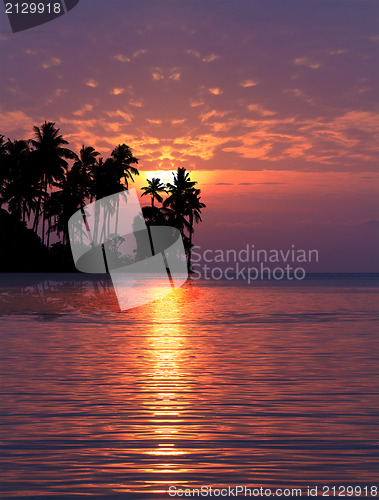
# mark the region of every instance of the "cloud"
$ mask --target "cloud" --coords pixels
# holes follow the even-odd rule
[[[255,111],[262,116],[272,116],[276,114],[276,112],[268,110],[264,108],[258,104],[251,104],[248,106],[248,110],[251,111]]]
[[[346,168],[349,164],[353,166],[358,162],[363,161],[374,162],[379,150],[379,139],[378,135],[379,127],[379,114],[365,111],[350,111],[342,115],[328,120],[320,118],[314,119],[301,119],[296,117],[278,118],[264,117],[254,120],[243,119],[242,123],[246,131],[239,134],[235,134],[232,140],[234,146],[225,146],[222,151],[233,152],[246,159],[258,159],[273,162],[278,162],[288,159],[301,159],[306,162],[313,162],[330,165],[340,165],[343,159]]]
[[[199,59],[201,59],[202,62],[206,62],[206,63],[215,61],[216,60],[220,59],[220,56],[212,53],[212,54],[207,55],[203,56],[196,50],[192,49],[188,49],[186,52],[186,53],[194,56]]]
[[[139,49],[135,51],[132,56],[133,58],[137,58],[140,55],[146,54],[147,52],[147,50],[143,49]]]
[[[298,97],[309,104],[313,104],[315,103],[314,99],[309,96],[303,91],[301,89],[295,88],[293,89],[284,89],[283,92],[286,93],[292,94],[296,97]]]
[[[322,65],[319,63],[312,61],[311,61],[306,57],[299,57],[301,58],[297,58],[293,61],[295,65],[304,66],[306,66],[313,69],[317,69],[321,67]]]
[[[61,59],[57,57],[53,57],[51,58],[43,63],[42,62],[42,67],[45,69],[49,69],[50,67],[57,66],[61,64]]]
[[[25,49],[24,52],[25,54],[30,55],[35,55],[39,52],[38,51],[33,49],[27,48],[29,49]]]
[[[157,72],[154,72],[152,73],[153,81],[158,81],[162,79],[164,79],[164,77],[161,73]]]
[[[190,136],[190,135],[181,137],[174,139],[173,143],[178,146],[178,148],[182,157],[194,156],[200,158],[204,160],[208,160],[212,158],[214,154],[216,148],[228,142],[229,138],[218,137],[212,134],[202,134],[204,135]]]
[[[87,81],[86,80],[85,85],[90,87],[95,88],[98,86],[98,82],[94,81],[96,80],[91,79]]]
[[[72,113],[76,116],[83,116],[86,112],[91,111],[92,111],[93,107],[93,105],[89,104],[85,104],[78,110]]]
[[[143,101],[142,99],[138,100],[133,99],[135,100],[129,100],[129,105],[137,107],[139,107],[139,108],[143,106]]]
[[[210,111],[205,113],[201,113],[199,116],[202,123],[203,122],[207,121],[212,117],[224,117],[227,113],[228,115],[228,111],[222,111],[212,110]]]
[[[337,49],[335,50],[330,50],[329,53],[331,55],[341,55],[346,53],[348,51],[344,49]]]
[[[121,54],[118,54],[113,56],[114,59],[120,62],[130,62],[131,60],[131,58],[129,56]]]
[[[68,92],[68,89],[59,88],[55,90],[54,90],[50,96],[46,99],[46,104],[48,105],[54,102],[55,101],[60,97]]]
[[[7,133],[9,136],[17,131],[21,129],[25,135],[23,137],[29,137],[35,120],[24,112],[22,111],[7,111],[1,110],[0,117],[0,128],[3,133]]]
[[[180,72],[176,72],[172,74],[169,77],[170,80],[179,81],[181,77],[181,73]]]
[[[196,107],[204,105],[204,101],[202,100],[195,100],[191,99],[190,102],[190,106],[192,107]]]
[[[216,95],[221,95],[223,92],[220,88],[216,87],[214,88],[209,88],[208,90],[211,94]]]
[[[137,50],[130,56],[123,54],[120,53],[113,56],[113,59],[123,63],[128,63],[132,61],[134,59],[143,54],[147,53],[148,52],[144,49],[140,49],[138,50]]]
[[[258,85],[258,81],[250,79],[249,79],[241,82],[240,85],[241,86],[245,88],[246,88]]]
[[[156,125],[160,125],[162,124],[162,120],[158,119],[152,119],[146,118],[146,121],[151,124]]]
[[[207,56],[204,56],[202,59],[203,62],[212,62],[216,60],[220,59],[220,57],[219,55],[211,54]]]
[[[193,49],[189,49],[185,52],[188,54],[193,55],[198,58],[200,58],[201,57],[199,52]]]
[[[124,121],[129,122],[134,118],[134,115],[132,113],[123,111],[124,110],[117,110],[115,111],[110,111],[106,112],[107,116],[111,117],[112,118],[117,118],[121,117]]]
[[[123,93],[125,89],[123,88],[118,88],[116,87],[114,88],[109,92],[113,95],[119,95]]]

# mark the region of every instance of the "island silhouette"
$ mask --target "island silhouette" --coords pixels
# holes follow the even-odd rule
[[[86,204],[128,189],[139,172],[136,166],[139,162],[128,145],[120,144],[113,149],[109,157],[104,159],[93,146],[83,145],[78,154],[69,148],[68,140],[64,139],[55,123],[45,121],[42,125],[33,127],[34,139],[11,140],[0,134],[0,237],[0,272],[76,272],[70,248],[67,223],[71,216],[79,210],[83,211]],[[152,203],[141,208],[147,226],[166,225],[179,229],[183,240],[189,272],[191,269],[191,251],[193,247],[194,226],[201,221],[202,210],[206,206],[201,200],[201,191],[184,167],[180,167],[173,174],[173,181],[165,184],[158,178],[147,179],[147,185],[142,187],[142,197],[150,196]]]

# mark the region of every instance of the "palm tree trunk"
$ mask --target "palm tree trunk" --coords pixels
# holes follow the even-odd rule
[[[45,240],[45,215],[43,212],[42,223],[42,243],[44,246]]]
[[[117,197],[116,206],[116,212],[115,229],[115,233],[117,236],[118,232],[118,227],[119,211],[119,197]]]
[[[43,215],[42,232],[42,243],[44,246],[45,240],[45,223],[46,219],[45,210],[43,210]],[[45,194],[47,194],[47,180],[45,177]],[[47,201],[46,197],[45,199],[45,203]]]
[[[51,217],[48,218],[48,223],[47,240],[47,248],[49,248],[50,242],[51,225]]]
[[[41,186],[40,190],[39,195],[37,206],[35,212],[35,217],[33,225],[33,231],[36,232],[37,232],[38,225],[39,221],[39,214],[42,196],[43,188],[43,184],[41,181]]]
[[[193,220],[194,216],[192,211],[190,212],[189,221],[190,225],[189,236],[189,241],[190,243],[189,247],[188,264],[188,270],[190,271],[192,270],[191,266],[191,262],[192,244],[193,224]]]
[[[97,243],[98,233],[98,229],[100,213],[100,202],[95,204],[95,211],[94,209],[95,215],[94,228],[93,243],[95,244]]]

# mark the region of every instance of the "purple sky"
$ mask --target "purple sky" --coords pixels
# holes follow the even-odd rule
[[[195,241],[204,248],[240,248],[249,243],[261,248],[287,248],[292,244],[302,248],[318,248],[321,262],[312,271],[378,271],[378,127],[378,1],[327,1],[143,0],[80,0],[79,5],[60,19],[27,31],[12,34],[5,13],[1,14],[1,133],[13,139],[31,137],[33,125],[48,120],[55,121],[73,149],[78,150],[82,144],[95,146],[105,156],[119,143],[125,142],[132,147],[145,174],[137,187],[154,171],[164,178],[164,170],[175,170],[179,165],[188,168],[199,182],[207,208],[204,212],[204,222],[196,228]]]

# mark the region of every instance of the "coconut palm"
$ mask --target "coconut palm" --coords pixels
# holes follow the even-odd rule
[[[3,196],[6,183],[9,179],[9,167],[7,159],[8,154],[6,145],[5,136],[0,134],[0,160],[1,164],[0,175],[0,209],[4,201]]]
[[[54,187],[60,187],[60,189],[53,191],[44,204],[44,209],[51,222],[48,229],[48,236],[53,231],[57,232],[58,236],[62,235],[62,241],[64,245],[68,242],[68,220],[76,211],[82,208],[84,202],[82,191],[77,187],[82,178],[81,172],[76,168],[68,171],[64,179],[59,183],[54,183]]]
[[[4,179],[2,183],[2,202],[8,204],[8,211],[24,222],[29,218],[32,210],[38,197],[38,183],[30,164],[29,159],[30,152],[29,141],[21,140],[16,140],[12,141],[9,139],[4,145],[2,161],[4,175]]]
[[[35,133],[36,139],[30,141],[34,149],[31,153],[31,158],[33,167],[38,173],[40,185],[40,192],[35,214],[33,229],[37,231],[39,220],[42,201],[43,196],[48,192],[48,188],[57,182],[63,182],[68,165],[67,159],[77,159],[76,155],[72,150],[63,147],[69,143],[59,133],[60,129],[55,127],[55,122],[44,122],[40,127],[36,126],[32,127]],[[42,234],[42,239],[44,242],[44,229],[45,217],[43,217]]]
[[[161,181],[159,178],[152,178],[151,180],[147,179],[147,181],[148,185],[141,188],[144,191],[141,196],[150,195],[151,195],[151,205],[153,213],[154,211],[154,202],[155,198],[159,203],[162,203],[163,199],[161,195],[158,193],[162,192],[167,193],[166,187],[165,186]]]
[[[77,185],[80,191],[80,199],[81,197],[80,207],[83,208],[85,204],[85,199],[89,197],[91,194],[93,186],[93,181],[92,172],[96,165],[97,157],[101,154],[92,147],[83,145],[80,151],[77,159],[74,163],[71,170],[75,177],[73,180],[78,183]]]
[[[112,151],[111,155],[111,159],[114,163],[118,173],[120,180],[123,176],[125,182],[126,190],[129,184],[129,179],[134,183],[133,175],[139,175],[139,170],[131,165],[138,164],[138,159],[133,156],[131,148],[125,144],[120,144]]]
[[[193,189],[197,182],[190,180],[190,175],[184,167],[179,167],[174,177],[173,183],[168,183],[166,188],[169,193],[169,195],[163,203],[163,208],[171,208],[175,214],[175,225],[181,232],[184,236],[184,227],[189,228],[189,222],[185,219],[186,211],[186,197]]]
[[[201,221],[201,216],[202,208],[205,208],[206,206],[202,201],[201,203],[200,190],[198,189],[193,189],[187,193],[186,198],[186,212],[189,217],[189,237],[188,260],[188,267],[191,271],[191,254],[193,245],[192,240],[194,229],[194,222],[197,223]]]
[[[126,189],[124,183],[122,185],[119,167],[112,158],[104,160],[101,157],[98,162],[92,167],[91,172],[93,183],[91,189],[91,200],[101,200],[101,199],[122,191]],[[107,226],[107,219],[108,221],[116,209],[118,215],[118,206],[114,206],[105,199],[102,203],[105,217],[106,219],[102,227],[102,232],[108,235],[109,229],[109,224]],[[94,216],[95,216],[93,240],[98,242],[98,232],[100,221],[100,205],[96,203]],[[117,232],[117,216],[116,219],[116,227],[115,231]]]

